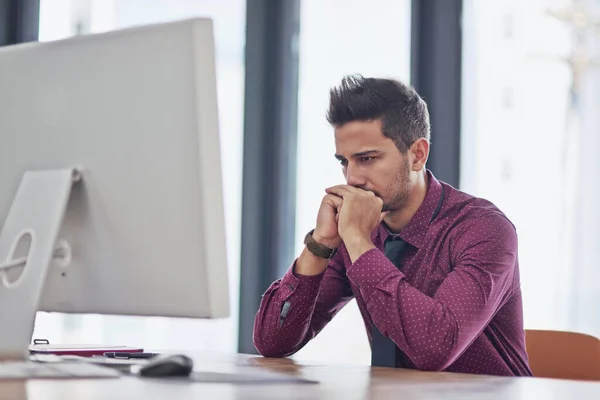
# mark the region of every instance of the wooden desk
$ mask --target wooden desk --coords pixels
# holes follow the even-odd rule
[[[223,372],[241,372],[262,369],[279,372],[318,381],[318,384],[230,385],[226,384],[177,382],[145,379],[127,376],[119,379],[81,380],[32,380],[25,382],[0,382],[0,399],[20,400],[25,399],[33,400],[128,399],[162,399],[175,400],[198,399],[261,399],[370,399],[374,400],[391,399],[418,399],[422,400],[439,399],[515,399],[600,399],[600,383],[581,382],[532,378],[510,378],[477,376],[443,373],[432,373],[404,370],[392,370],[359,366],[330,365],[298,363],[288,359],[266,359],[259,357],[235,354],[192,354],[196,363],[196,369]]]

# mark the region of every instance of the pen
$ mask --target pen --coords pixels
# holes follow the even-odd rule
[[[148,359],[156,356],[160,354],[156,353],[149,353],[135,352],[131,353],[127,352],[106,352],[105,351],[104,356],[108,358],[112,358],[133,359]]]

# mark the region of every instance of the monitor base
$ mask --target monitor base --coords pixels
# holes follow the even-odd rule
[[[0,360],[25,360],[29,357],[28,348],[32,336],[35,319],[49,266],[54,257],[58,257],[64,267],[70,260],[70,248],[66,242],[57,240],[63,221],[73,184],[82,178],[76,169],[63,169],[25,172],[0,234],[0,320],[6,329],[0,330]]]

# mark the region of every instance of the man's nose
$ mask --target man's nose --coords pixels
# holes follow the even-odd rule
[[[346,170],[346,176],[347,184],[351,186],[358,187],[363,187],[366,183],[366,178],[356,166],[349,163]]]

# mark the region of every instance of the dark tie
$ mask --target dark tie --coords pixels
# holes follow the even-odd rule
[[[372,339],[372,357],[371,366],[389,367],[396,368],[396,345],[390,338],[383,335],[377,327],[373,324]],[[398,237],[393,237],[391,234],[386,240],[384,249],[386,257],[392,261],[396,267],[400,268],[399,262],[401,254],[404,250],[407,244],[407,243]]]

